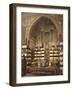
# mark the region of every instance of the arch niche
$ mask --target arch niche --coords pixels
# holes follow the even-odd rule
[[[38,18],[32,25],[30,29],[29,39],[29,43],[28,43],[30,48],[33,49],[36,47],[40,47],[47,48],[52,45],[54,45],[58,43],[58,35],[57,28],[54,22],[49,18],[45,16],[42,16]]]

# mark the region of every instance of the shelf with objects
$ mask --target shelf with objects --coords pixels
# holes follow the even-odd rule
[[[27,75],[62,75],[63,73],[62,69],[63,71],[63,45],[61,41],[61,43],[57,45],[53,45],[53,46],[47,49],[45,49],[42,47],[35,47],[33,50],[29,48],[26,44],[22,45],[22,52],[23,52],[22,56],[23,60],[22,58],[22,65],[24,62],[23,68],[22,66],[23,69],[26,74]],[[26,60],[26,66],[24,61],[24,60]],[[26,72],[25,72],[25,68],[26,68]]]
[[[60,70],[60,74],[63,75],[63,42],[60,42],[58,46],[56,47],[58,47],[60,51],[59,55],[60,65],[59,63]]]
[[[22,60],[22,76],[25,76],[27,72],[28,73],[29,73],[29,69],[31,66],[31,50],[27,45],[25,42],[22,46],[22,55],[21,53],[22,57],[21,56]]]

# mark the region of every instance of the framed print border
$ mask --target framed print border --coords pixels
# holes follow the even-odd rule
[[[9,84],[12,86],[25,86],[34,85],[38,85],[53,84],[68,83],[70,82],[70,7],[62,6],[54,6],[44,5],[40,5],[26,4],[21,4],[13,3],[12,5],[11,3],[9,7],[10,11],[10,59],[9,66],[10,64],[9,75]],[[36,82],[29,82],[31,81],[24,83],[25,82],[21,83],[17,83],[17,71],[18,73],[17,66],[18,68],[17,59],[18,58],[17,55],[18,57],[17,52],[17,43],[18,45],[17,40],[18,36],[17,38],[17,31],[19,34],[17,27],[17,20],[18,22],[17,18],[18,20],[17,15],[17,8],[26,8],[24,7],[28,8],[28,9],[24,10],[26,9],[23,10],[27,13],[29,13],[32,11],[25,11],[28,10],[30,8],[32,9],[32,8],[36,9],[35,8],[38,10],[39,9],[43,10],[41,9],[45,10],[46,13],[44,14],[47,14],[47,9],[54,9],[52,10],[56,9],[55,10],[61,9],[59,10],[64,10],[68,11],[67,15],[68,13],[68,23],[67,21],[68,26],[67,30],[68,34],[67,33],[68,37],[67,40],[68,38],[67,45],[68,43],[67,48],[68,48],[67,52],[68,50],[67,55],[68,55],[67,58],[68,62],[67,60],[68,63],[67,64],[68,68],[67,66],[68,70],[69,71],[65,73],[69,75],[67,75],[67,80],[53,81],[44,81],[38,82],[40,81]],[[42,11],[39,13],[43,14]],[[29,78],[28,76],[27,78]],[[54,12],[53,13],[54,15]]]

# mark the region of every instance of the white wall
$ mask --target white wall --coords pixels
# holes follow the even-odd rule
[[[8,85],[9,79],[9,4],[12,3],[29,3],[34,4],[32,3],[36,4],[40,4],[55,5],[62,5],[71,6],[71,12],[72,10],[72,0],[0,0],[0,90],[29,90],[27,89],[32,90],[45,90],[43,89],[48,90],[72,90],[72,82],[70,84],[60,84],[54,85],[56,84],[52,85],[48,85],[36,86],[31,86],[23,87],[25,86],[19,87],[12,87]],[[72,11],[71,13],[71,22],[72,20]],[[72,79],[71,77],[71,82],[72,80]],[[71,44],[72,46],[72,41]],[[72,76],[72,71],[71,74]],[[71,28],[72,30],[72,27]],[[72,31],[71,32],[72,34]],[[72,36],[71,37],[72,39]],[[72,51],[72,48],[71,49]],[[72,65],[72,62],[71,63]],[[71,67],[72,69],[72,66]]]

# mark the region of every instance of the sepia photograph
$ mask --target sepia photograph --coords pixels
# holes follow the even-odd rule
[[[63,75],[63,15],[49,14],[43,14],[27,13],[21,13],[21,26],[22,24],[21,29],[21,57],[22,55],[21,60],[22,65],[21,71],[22,77],[25,76],[40,76],[45,75],[43,76],[48,75]]]

